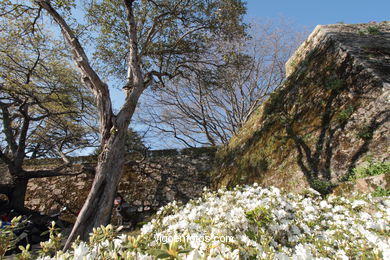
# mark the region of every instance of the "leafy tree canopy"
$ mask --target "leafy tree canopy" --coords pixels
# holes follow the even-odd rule
[[[80,82],[78,73],[72,64],[64,44],[54,38],[52,34],[38,19],[39,11],[35,8],[13,4],[5,5],[10,1],[5,1],[1,4],[0,57],[0,107],[1,133],[0,138],[1,148],[9,158],[15,157],[17,150],[23,151],[23,157],[57,156],[61,153],[67,153],[93,144],[96,140],[96,131],[92,117],[95,112],[93,97]]]
[[[141,67],[144,72],[153,71],[158,81],[162,82],[164,76],[172,77],[180,74],[187,70],[192,68],[194,63],[207,62],[208,57],[203,55],[211,52],[211,43],[218,39],[228,40],[244,36],[246,27],[241,20],[246,11],[245,5],[242,1],[236,0],[204,1],[176,0],[167,1],[163,0],[151,1],[143,0],[134,2],[134,15],[137,29],[138,51],[141,58]],[[128,62],[129,52],[128,44],[129,40],[127,15],[125,7],[120,1],[106,0],[100,0],[86,3],[88,23],[96,30],[96,51],[93,56],[100,61],[100,69],[108,75],[124,80],[126,75]]]

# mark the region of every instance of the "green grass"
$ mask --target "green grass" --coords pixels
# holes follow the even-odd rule
[[[362,178],[384,174],[390,174],[390,162],[385,162],[369,161],[369,164],[366,166],[360,166],[353,169],[352,172],[349,177],[348,180],[353,181],[357,179]]]
[[[383,197],[390,196],[390,190],[382,188],[383,187],[378,187],[372,192],[372,196],[375,197]]]

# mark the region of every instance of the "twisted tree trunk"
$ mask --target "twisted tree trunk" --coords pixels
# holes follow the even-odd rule
[[[125,142],[127,126],[122,126],[121,129],[113,128],[108,139],[102,140],[104,144],[103,149],[98,159],[94,181],[89,194],[82,208],[71,233],[65,246],[65,248],[69,248],[73,240],[78,236],[83,240],[87,239],[89,234],[92,230],[92,228],[102,225],[107,225],[110,221],[114,197],[117,186],[121,177],[125,159]]]
[[[79,236],[85,240],[94,227],[108,224],[110,220],[114,197],[122,172],[124,164],[125,143],[126,133],[140,96],[145,89],[152,81],[153,74],[150,73],[144,76],[141,70],[140,61],[137,44],[137,30],[133,11],[133,6],[134,0],[123,0],[127,13],[129,43],[128,71],[126,89],[126,96],[124,104],[117,115],[113,114],[111,101],[108,86],[99,77],[90,64],[83,48],[72,30],[63,18],[52,6],[49,0],[34,0],[40,7],[46,10],[59,26],[64,37],[71,48],[74,60],[81,74],[81,78],[83,82],[92,92],[95,96],[99,115],[102,152],[99,156],[95,177],[91,190],[84,205],[78,217],[71,233],[65,245],[64,250],[68,249],[75,238]]]

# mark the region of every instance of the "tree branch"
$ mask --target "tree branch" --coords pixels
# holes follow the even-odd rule
[[[143,75],[141,69],[141,63],[138,51],[138,47],[137,30],[135,19],[133,11],[133,4],[134,0],[123,0],[126,8],[128,25],[129,45],[128,71],[126,87],[126,96],[124,104],[121,109],[117,116],[116,122],[119,124],[128,124],[134,112],[140,96],[143,92],[147,86],[145,85]]]
[[[63,18],[51,5],[49,0],[34,0],[41,7],[46,10],[60,27],[63,35],[67,42],[71,47],[74,61],[75,61],[82,75],[82,80],[84,84],[92,90],[96,98],[100,119],[100,131],[103,141],[105,136],[109,136],[112,125],[112,120],[113,116],[112,107],[108,86],[104,83],[92,68],[88,60],[86,53],[75,35],[69,26]]]
[[[71,171],[71,166],[66,164],[65,164],[51,170],[41,170],[27,171],[23,171],[15,175],[18,177],[31,179],[32,178],[43,178],[47,177],[66,176],[77,176],[84,173],[92,172],[94,171],[94,167],[87,167],[84,165],[77,171],[73,173],[69,173],[70,169]]]
[[[14,163],[16,167],[21,168],[25,154],[26,140],[30,122],[28,118],[28,106],[25,101],[20,107],[20,111],[23,116],[23,121],[20,134],[19,137],[19,141],[17,151],[14,159]]]
[[[134,0],[123,0],[126,8],[128,25],[129,47],[128,69],[128,73],[127,77],[129,86],[136,86],[143,85],[143,81],[142,74],[140,66],[140,59],[138,51],[137,29],[133,9],[133,4]]]
[[[0,101],[0,108],[2,113],[2,117],[4,132],[7,142],[8,145],[11,150],[12,154],[15,155],[17,151],[18,148],[13,134],[12,127],[12,121],[10,117],[10,115],[7,104],[1,103]]]
[[[1,149],[0,150],[0,160],[1,160],[8,165],[13,165],[13,163],[11,159],[6,155],[3,153]]]

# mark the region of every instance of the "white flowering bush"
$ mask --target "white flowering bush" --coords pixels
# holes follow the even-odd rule
[[[285,193],[275,187],[265,188],[254,186],[238,187],[231,191],[221,190],[214,192],[206,191],[202,197],[183,206],[173,202],[161,209],[153,220],[142,227],[140,235],[136,238],[124,234],[117,236],[118,230],[111,226],[96,229],[88,242],[76,242],[71,250],[65,253],[59,251],[53,256],[41,256],[40,259],[154,259],[158,258],[173,259],[352,259],[390,259],[390,197],[374,199],[369,195],[363,195],[347,198],[332,196],[322,199],[316,191],[310,190],[302,194]]]

